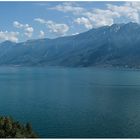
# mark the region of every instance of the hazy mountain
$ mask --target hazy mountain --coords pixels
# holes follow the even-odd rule
[[[126,24],[114,24],[111,26],[106,26],[95,29],[90,30],[86,32],[73,36],[64,37],[53,39],[46,39],[30,40],[25,42],[19,43],[15,43],[8,41],[4,42],[0,44],[0,65],[46,65],[69,66],[111,66],[136,67],[140,67],[140,25],[135,23],[130,23]]]

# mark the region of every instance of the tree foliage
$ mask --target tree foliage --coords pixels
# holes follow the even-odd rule
[[[30,123],[28,123],[25,125],[22,124],[17,121],[14,120],[10,117],[0,117],[0,138],[37,138],[37,135],[33,132],[32,127]]]

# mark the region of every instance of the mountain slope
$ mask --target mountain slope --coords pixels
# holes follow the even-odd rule
[[[135,23],[130,23],[126,24],[114,24],[111,26],[106,26],[95,29],[93,29],[75,36],[63,37],[54,39],[50,39],[30,40],[26,42],[18,43],[17,44],[10,42],[4,42],[0,44],[0,65],[45,65],[68,66],[75,66],[73,67],[80,66],[109,66],[136,67],[140,67],[140,25]]]

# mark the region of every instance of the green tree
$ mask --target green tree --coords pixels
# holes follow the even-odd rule
[[[27,123],[26,126],[27,132],[32,132],[32,127],[30,123]]]
[[[33,132],[32,127],[30,123],[28,123],[25,125],[22,124],[17,121],[15,121],[10,117],[0,117],[0,138],[37,138],[37,135]]]

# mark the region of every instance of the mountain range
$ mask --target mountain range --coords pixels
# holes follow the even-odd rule
[[[114,24],[110,26],[105,26],[90,30],[86,32],[71,36],[61,37],[54,39],[45,39],[29,40],[25,42],[16,43],[7,41],[0,43],[0,65],[9,65],[32,66],[57,66],[80,67],[98,66],[109,67],[107,66],[116,67],[131,67],[140,68],[140,24],[130,22],[126,24]]]

